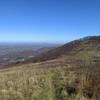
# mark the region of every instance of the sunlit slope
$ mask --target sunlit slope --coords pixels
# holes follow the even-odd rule
[[[100,67],[94,66],[90,66],[86,65],[74,67],[68,64],[62,63],[59,64],[56,60],[48,62],[43,63],[39,63],[33,64],[34,63],[27,64],[17,65],[11,68],[5,69],[0,70],[0,100],[99,100],[100,98]],[[94,72],[95,70],[95,74]]]
[[[14,64],[5,69],[1,69],[0,72],[0,100],[100,100],[100,37],[88,37],[80,40],[73,41],[58,48],[49,51],[37,57],[32,59],[27,62],[16,64]],[[33,63],[33,62],[37,62],[38,63]]]
[[[32,59],[31,60],[31,61],[36,62],[44,61],[54,59],[60,58],[60,57],[64,56],[68,57],[68,56],[72,57],[74,56],[82,58],[82,56],[85,60],[85,58],[87,59],[89,57],[95,58],[96,57],[100,57],[100,36],[90,36],[92,37],[87,37],[77,40],[70,42],[62,46],[49,51],[42,54]]]

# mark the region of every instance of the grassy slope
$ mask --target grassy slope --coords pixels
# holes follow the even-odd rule
[[[48,60],[55,59],[59,58],[63,56],[73,56],[71,57],[76,56],[77,58],[77,55],[81,55],[81,53],[84,57],[84,54],[88,53],[87,57],[88,55],[91,56],[96,56],[94,55],[98,54],[98,51],[100,54],[100,36],[95,37],[94,35],[93,37],[80,39],[78,40],[73,41],[66,44],[62,46],[51,50],[40,55],[35,57],[35,58],[29,60],[32,62],[39,62]]]
[[[0,70],[0,100],[100,100],[100,45],[100,41],[99,42],[96,38],[96,41],[92,40],[92,42],[90,41],[86,41],[76,44],[78,45],[72,45],[74,44],[67,45],[67,49],[71,45],[71,47],[65,54],[66,49],[66,45],[63,46],[56,50],[50,51],[51,52],[49,55],[49,52],[42,56],[37,60],[47,60],[48,56],[50,55],[50,60],[52,57],[58,57],[55,55],[59,55],[59,51],[62,56],[60,59],[57,59],[40,63],[38,63],[32,64],[34,63],[24,64],[14,65],[14,67]],[[70,51],[71,51],[70,54],[66,54]],[[41,58],[44,57],[44,59]],[[56,54],[54,53],[57,52]]]
[[[68,64],[57,64],[57,60],[55,63],[51,61],[50,63],[46,62],[48,63],[27,64],[13,67],[13,68],[6,69],[2,69],[0,72],[0,100],[99,100],[100,98],[100,94],[99,96],[100,90],[99,92],[100,88],[100,70],[98,66],[98,71],[97,71],[94,73],[89,71],[90,68],[85,65],[82,67],[81,68],[77,67],[74,68],[74,67]]]

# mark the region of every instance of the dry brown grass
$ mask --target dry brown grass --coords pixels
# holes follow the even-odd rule
[[[100,100],[100,75],[99,71],[94,73],[92,72],[94,71],[89,71],[90,68],[88,66],[88,70],[85,66],[81,68],[79,67],[74,67],[70,65],[70,67],[66,64],[62,65],[58,64],[52,64],[48,63],[44,64],[45,63],[40,64],[38,63],[36,64],[25,64],[11,68],[7,69],[2,69],[0,72],[0,100]],[[50,66],[51,64],[51,68]]]

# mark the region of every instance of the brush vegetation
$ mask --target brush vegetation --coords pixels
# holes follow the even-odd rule
[[[43,64],[42,65],[37,63],[38,64],[28,64],[22,65],[15,67],[1,70],[0,73],[0,100],[100,100],[100,72],[96,71],[96,73],[90,72],[88,68],[86,69],[87,66],[84,66],[82,70],[79,67],[75,68],[72,67],[68,65],[51,65],[51,67],[49,67],[48,63],[47,65]]]

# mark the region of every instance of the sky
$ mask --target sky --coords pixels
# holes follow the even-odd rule
[[[100,0],[0,0],[0,42],[55,42],[59,43],[60,42],[65,42],[69,41],[83,37],[88,36],[100,35]]]

